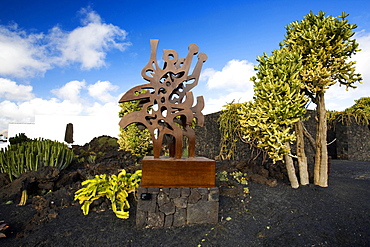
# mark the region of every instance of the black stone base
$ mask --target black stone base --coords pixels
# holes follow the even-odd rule
[[[141,228],[146,227],[163,227],[182,226],[188,224],[193,224],[218,223],[219,195],[219,190],[217,187],[209,188],[145,188],[139,187],[138,192],[139,202],[138,200],[136,219],[136,226]]]

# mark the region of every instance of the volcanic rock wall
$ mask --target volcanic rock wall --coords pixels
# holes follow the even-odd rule
[[[345,125],[340,122],[336,122],[333,127],[328,132],[327,142],[331,143],[328,147],[328,154],[334,159],[362,161],[370,161],[370,126],[353,123]],[[205,123],[204,127],[196,127],[196,156],[203,156],[214,160],[219,154],[221,146],[221,134],[217,120],[220,116],[220,112],[210,114],[205,116]],[[251,150],[249,145],[238,140],[235,156],[235,160],[248,160],[253,159],[256,154]],[[308,111],[307,114],[309,118],[304,124],[309,133],[315,138],[316,132],[316,128],[315,111]],[[307,159],[310,164],[314,163],[314,159],[315,151],[306,139],[305,146]],[[293,153],[295,152],[294,145],[292,145],[293,149]]]
[[[347,125],[337,122],[335,125],[335,130],[337,141],[336,140],[337,159],[347,160],[362,161],[370,161],[370,126],[354,124],[354,123]]]

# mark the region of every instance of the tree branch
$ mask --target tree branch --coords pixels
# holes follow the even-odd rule
[[[308,131],[304,125],[302,121],[303,132],[305,137],[308,139],[311,146],[315,151],[316,149],[316,144],[314,139],[310,133]]]

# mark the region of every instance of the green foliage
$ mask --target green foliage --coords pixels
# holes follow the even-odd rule
[[[119,147],[118,143],[116,138],[114,138],[107,136],[101,136],[97,138],[96,137],[97,145],[98,143],[97,148],[101,148],[109,146],[109,147],[113,147],[118,149]]]
[[[353,121],[358,124],[369,125],[370,125],[370,97],[364,97],[357,100],[355,100],[355,104],[352,106],[341,112],[333,111],[327,111],[327,114],[328,124],[332,125],[335,121],[339,121],[342,123],[347,125],[353,122]]]
[[[31,139],[26,136],[25,133],[21,133],[17,134],[15,135],[17,136],[9,138],[9,143],[12,145],[19,143],[31,141]]]
[[[289,143],[295,140],[294,128],[294,124],[303,118],[306,111],[304,107],[307,101],[306,97],[302,92],[302,85],[299,79],[299,73],[302,69],[299,54],[291,53],[284,49],[278,50],[274,50],[271,56],[265,54],[257,59],[259,65],[254,69],[258,71],[256,77],[250,78],[254,83],[254,101],[244,103],[238,111],[241,119],[240,123],[243,134],[246,139],[257,138],[257,146],[267,151],[270,157],[274,161],[282,160],[284,155],[290,152],[284,143]]]
[[[226,182],[232,180],[232,179],[236,180],[239,184],[244,185],[248,185],[247,174],[248,173],[243,173],[239,171],[236,171],[229,173],[226,171],[221,171],[216,174],[218,180],[222,182]]]
[[[301,57],[303,68],[300,73],[301,79],[304,84],[307,95],[316,103],[315,96],[320,93],[324,93],[327,88],[337,82],[347,87],[356,87],[352,84],[362,80],[361,75],[355,73],[355,61],[347,61],[350,57],[358,51],[359,44],[352,37],[354,34],[353,30],[358,26],[349,23],[346,19],[349,16],[344,12],[339,17],[325,16],[325,13],[321,11],[316,15],[311,12],[306,15],[302,21],[295,21],[285,27],[287,31],[285,39],[280,45],[293,52],[298,53]]]
[[[124,128],[120,128],[119,140],[117,141],[120,150],[130,151],[134,155],[144,156],[145,155],[152,150],[153,146],[152,147],[150,132],[146,129],[140,130],[135,122]],[[119,117],[121,118],[129,113],[141,110],[141,106],[138,106],[139,102],[137,99],[136,101],[132,101],[128,102],[120,103],[121,110],[119,113]],[[144,127],[142,124],[140,127]]]
[[[105,174],[100,175],[96,175],[95,178],[84,181],[82,184],[87,186],[75,192],[74,200],[79,200],[79,203],[82,204],[81,208],[85,216],[89,213],[90,204],[94,201],[102,197],[107,197],[111,201],[112,205],[112,209],[118,218],[126,219],[129,218],[129,212],[124,210],[131,208],[127,199],[129,193],[135,192],[139,185],[142,175],[142,171],[140,170],[136,171],[134,174],[128,173],[123,169],[118,175],[119,176],[114,175],[108,176]]]
[[[236,145],[238,140],[241,136],[240,121],[240,117],[238,111],[242,105],[239,103],[229,103],[224,107],[226,107],[221,113],[220,117],[218,118],[219,128],[221,132],[221,147],[219,156],[217,158],[222,160],[227,159],[233,159],[236,149]]]
[[[228,172],[226,171],[222,171],[217,173],[217,178],[218,180],[223,182],[225,181],[229,181],[228,174]]]
[[[244,193],[248,194],[249,192],[247,176],[247,173],[243,173],[239,171],[228,172],[224,170],[222,171],[218,171],[216,174],[216,179],[224,184],[228,185],[227,186],[227,187],[232,188],[236,186],[241,186],[243,190]]]
[[[227,107],[222,111],[218,120],[219,126],[221,133],[221,146],[219,155],[216,158],[220,160],[231,159],[232,161],[235,157],[236,149],[238,140],[249,144],[251,149],[252,155],[254,152],[255,157],[251,156],[251,160],[254,160],[262,154],[262,162],[263,164],[267,157],[267,152],[261,148],[257,147],[258,140],[250,136],[248,138],[244,138],[246,137],[241,128],[240,121],[241,120],[239,112],[241,108],[245,103],[229,103],[223,107]]]
[[[234,179],[240,184],[244,185],[248,185],[248,181],[246,177],[247,177],[247,173],[243,173],[239,171],[235,171],[229,174],[232,176],[233,176]]]
[[[57,141],[45,140],[34,140],[11,145],[7,148],[1,149],[0,154],[0,172],[4,172],[8,174],[11,181],[27,171],[36,171],[42,167],[47,166],[53,166],[61,170],[66,169],[72,161],[74,157],[73,151],[66,145]]]
[[[87,157],[87,162],[90,164],[95,164],[97,156],[92,154]]]
[[[333,129],[335,125],[334,125],[336,120],[340,113],[340,112],[332,110],[328,110],[327,109],[326,114],[328,129]]]
[[[355,122],[359,124],[370,125],[370,97],[364,97],[357,100],[355,100],[355,104],[349,108],[345,110],[343,115],[347,115],[347,119],[346,123],[350,123],[352,117],[355,121]],[[342,122],[344,121],[346,120],[342,120]]]

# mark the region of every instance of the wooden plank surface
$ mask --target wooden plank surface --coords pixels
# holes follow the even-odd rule
[[[164,157],[156,158],[152,156],[145,156],[142,162],[142,170],[143,174],[141,184],[142,187],[162,188],[203,187],[215,187],[215,161],[204,157],[185,158],[177,159]]]

